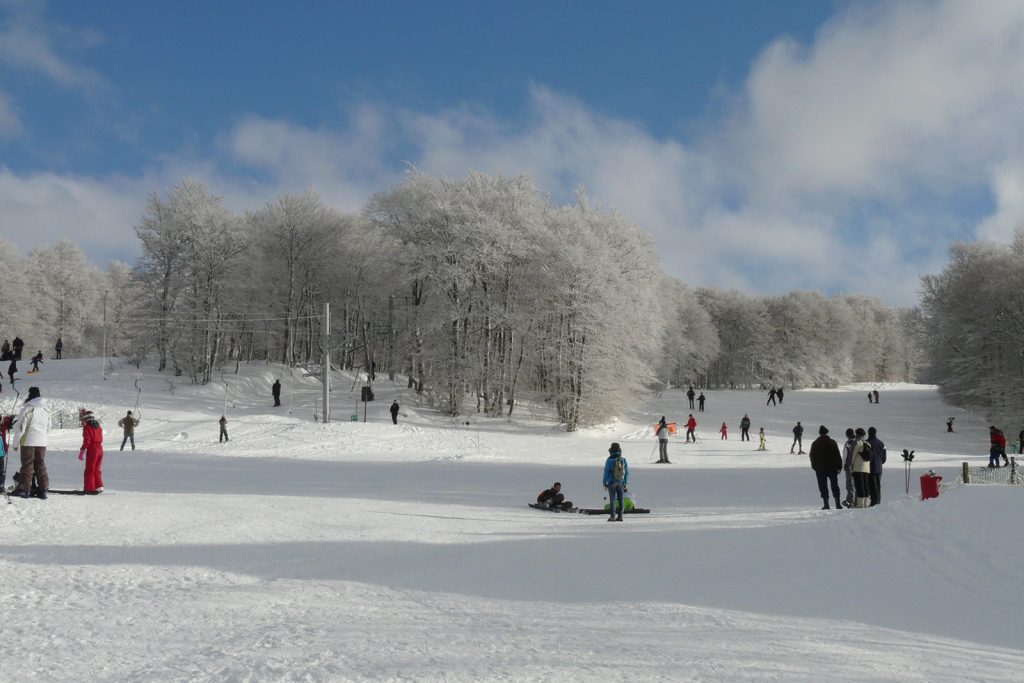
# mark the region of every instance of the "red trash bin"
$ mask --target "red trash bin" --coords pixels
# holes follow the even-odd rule
[[[939,485],[943,478],[942,476],[927,474],[923,474],[920,479],[921,490],[922,496],[922,500],[926,500],[930,498],[937,498],[939,495]]]

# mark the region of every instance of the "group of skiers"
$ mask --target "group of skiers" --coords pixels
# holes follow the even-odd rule
[[[705,407],[706,398],[702,391],[698,396],[695,391],[692,385],[690,385],[686,393],[689,403],[689,408],[694,410],[695,395],[699,413],[700,412],[704,412]]]
[[[881,501],[881,478],[887,455],[885,444],[878,438],[876,428],[872,426],[866,432],[862,427],[845,429],[846,440],[841,453],[837,443],[830,437],[828,428],[822,424],[819,428],[819,436],[811,445],[809,456],[811,466],[816,475],[820,495],[823,501],[823,510],[829,509],[829,489],[834,499],[837,510],[843,507],[866,507],[878,505]],[[841,498],[838,477],[840,471],[845,473],[845,498]]]
[[[7,369],[7,377],[12,387],[16,381],[16,376],[19,371],[17,362],[22,360],[24,341],[16,335],[13,342],[5,339],[0,347],[0,361],[8,362]],[[33,368],[26,374],[37,374],[40,370],[39,365],[44,363],[42,351],[38,350],[29,360]],[[57,339],[56,358],[60,359],[63,345],[61,338]],[[3,380],[3,373],[0,369],[0,380]],[[0,391],[2,391],[2,384],[0,384]]]

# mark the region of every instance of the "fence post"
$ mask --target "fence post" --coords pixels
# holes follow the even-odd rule
[[[1016,480],[1015,474],[1016,472],[1016,461],[1015,457],[1010,457],[1010,484],[1015,486]]]
[[[965,484],[970,484],[970,474],[968,462],[962,462],[962,477]]]

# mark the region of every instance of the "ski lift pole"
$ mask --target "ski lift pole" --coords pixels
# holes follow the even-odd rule
[[[224,404],[223,409],[222,416],[226,416],[226,412],[228,400],[229,385],[225,377],[225,371],[221,370],[221,380],[224,385],[225,392],[224,397]]]

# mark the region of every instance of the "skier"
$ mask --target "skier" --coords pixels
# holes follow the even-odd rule
[[[696,394],[692,385],[691,385],[686,393],[689,403],[689,409],[694,409],[694,398]]]
[[[659,464],[670,464],[668,457],[667,448],[669,440],[669,430],[665,416],[662,416],[658,424],[657,430],[656,434],[659,442]]]
[[[22,351],[24,344],[23,340],[16,336],[12,342],[13,352],[13,360],[22,360]]]
[[[766,444],[766,437],[763,426],[759,430],[759,444],[758,451],[767,451]]]
[[[728,440],[728,428],[726,422],[723,422],[721,427],[719,431],[720,431],[721,436],[720,440]]]
[[[750,425],[750,420],[747,414],[744,415],[740,422],[741,436],[741,441],[749,441],[750,439],[749,433]]]
[[[58,336],[55,346],[55,360],[61,359],[63,345],[62,338]]]
[[[705,397],[702,391],[697,398],[699,412],[703,412],[705,405]]]
[[[620,444],[613,442],[609,449],[609,455],[604,466],[603,483],[608,492],[610,516],[607,521],[622,521],[622,515],[624,508],[624,494],[628,481],[628,463],[622,455]],[[618,511],[616,515],[616,500],[618,504]]]
[[[768,399],[765,405],[777,405],[776,402],[777,391],[774,387],[770,389],[768,395]]]
[[[778,405],[782,405],[784,397],[784,391],[782,386],[780,386],[777,391]]]
[[[947,429],[947,433],[951,433],[954,431],[953,428],[953,422],[955,418],[953,417],[949,417],[946,422]]]
[[[877,404],[879,403],[879,392],[877,389],[873,390],[874,403]]]
[[[689,415],[688,420],[686,424],[687,429],[686,436],[686,442],[689,443],[692,437],[693,442],[696,443],[697,441],[695,430],[697,426],[697,422],[691,413]]]
[[[39,349],[36,355],[31,358],[30,362],[32,366],[32,370],[30,370],[28,374],[34,374],[39,372],[39,364],[43,362],[43,355]]]
[[[564,496],[561,492],[561,486],[560,482],[555,482],[552,487],[541,492],[537,497],[537,503],[549,508],[560,508],[567,511],[573,507],[571,501],[566,501]]]
[[[7,361],[12,359],[13,355],[11,351],[10,343],[6,338],[0,348],[0,361]]]
[[[854,479],[855,495],[854,508],[867,508],[870,500],[869,482],[871,462],[870,444],[865,440],[866,434],[864,428],[858,427],[855,431],[855,441],[851,449],[851,467]]]
[[[840,491],[838,483],[838,473],[844,467],[837,443],[828,436],[829,430],[823,424],[819,429],[819,436],[812,444],[810,448],[809,459],[816,476],[820,495],[823,501],[823,510],[829,510],[829,488],[830,486],[837,510],[841,509]]]
[[[140,420],[133,417],[133,413],[130,409],[124,418],[120,419],[117,424],[123,428],[123,439],[120,448],[123,452],[126,443],[130,440],[132,450],[135,450],[134,433],[134,428],[139,425]]]
[[[791,454],[793,453],[793,449],[799,445],[799,454],[804,454],[802,447],[802,438],[803,428],[801,423],[799,420],[792,430],[794,436],[794,440],[791,446]]]
[[[1001,430],[993,425],[990,428],[990,458],[988,467],[1000,467],[999,461],[1000,457],[1008,464],[1008,459],[1006,453],[1006,441],[1005,436]]]
[[[272,386],[272,394],[274,401],[274,406],[277,407],[281,405],[280,401],[281,385],[279,380],[275,379],[275,380]]]
[[[845,429],[846,440],[843,449],[843,467],[845,478],[845,486],[846,496],[843,502],[843,506],[848,508],[853,507],[855,500],[855,490],[852,469],[853,448],[856,442],[855,433],[852,428]]]
[[[34,476],[38,482],[37,497],[46,500],[49,481],[45,463],[49,423],[49,413],[41,396],[39,387],[29,387],[28,397],[15,419],[14,426],[13,451],[21,450],[21,467],[18,486],[9,495],[27,499],[31,493],[31,487]]]
[[[103,433],[101,425],[92,412],[84,407],[79,410],[80,420],[83,430],[83,440],[78,457],[80,461],[85,459],[84,482],[83,490],[87,494],[98,494],[104,490],[101,466],[103,458]]]
[[[390,414],[394,425],[397,425],[397,419],[399,412],[400,408],[399,404],[396,399],[395,399],[389,409]]]
[[[222,415],[219,421],[220,430],[219,437],[219,442],[229,441],[227,429],[227,421],[226,416]]]
[[[881,479],[883,470],[883,466],[886,461],[886,450],[884,442],[877,438],[877,430],[874,426],[870,426],[867,431],[868,436],[867,440],[872,449],[872,458],[870,467],[869,482],[870,505],[873,506],[880,504],[881,492]]]

